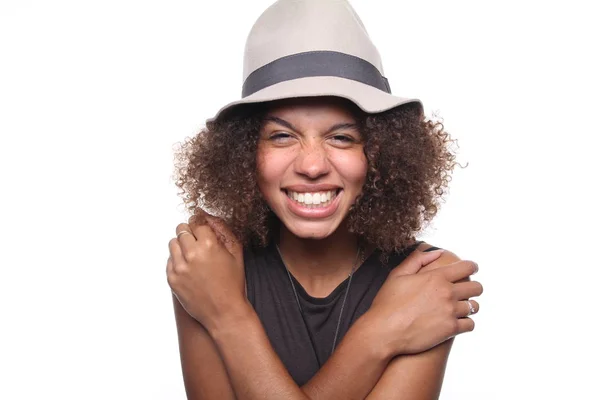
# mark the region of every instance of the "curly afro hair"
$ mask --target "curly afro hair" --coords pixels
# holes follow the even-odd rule
[[[447,190],[456,161],[451,144],[455,142],[445,130],[442,122],[426,119],[419,103],[408,103],[390,110],[376,114],[356,113],[360,131],[364,138],[364,150],[368,163],[368,171],[363,191],[349,211],[346,226],[364,242],[374,245],[384,252],[399,251],[414,243],[415,237],[438,212],[440,201]],[[258,187],[256,155],[259,133],[267,107],[267,103],[242,106],[218,121],[210,121],[195,137],[187,138],[175,151],[175,183],[189,212],[195,217],[201,208],[224,219],[244,246],[266,246],[278,230],[279,220],[267,205]]]

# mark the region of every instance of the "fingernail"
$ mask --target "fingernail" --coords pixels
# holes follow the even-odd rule
[[[474,263],[475,267],[475,271],[472,273],[475,274],[479,271],[479,267],[477,263],[476,262]]]

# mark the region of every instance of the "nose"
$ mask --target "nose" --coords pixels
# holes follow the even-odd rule
[[[315,140],[304,144],[297,155],[294,165],[294,169],[296,173],[303,175],[311,179],[316,179],[323,175],[325,175],[330,172],[331,167],[326,150],[320,140]]]

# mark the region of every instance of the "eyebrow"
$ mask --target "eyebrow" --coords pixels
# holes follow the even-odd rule
[[[274,122],[296,132],[298,131],[292,124],[285,120],[278,117],[269,115],[265,117],[265,122]],[[324,134],[328,134],[337,130],[346,129],[353,129],[358,130],[358,125],[354,123],[339,123],[330,127]]]

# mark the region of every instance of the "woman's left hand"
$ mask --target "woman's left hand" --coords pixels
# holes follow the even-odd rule
[[[218,324],[219,318],[225,318],[237,312],[239,306],[243,306],[246,300],[244,267],[242,246],[223,220],[206,213],[189,218],[188,224],[179,224],[176,229],[177,236],[169,242],[170,255],[167,264],[167,281],[173,292],[185,310],[208,330]]]

